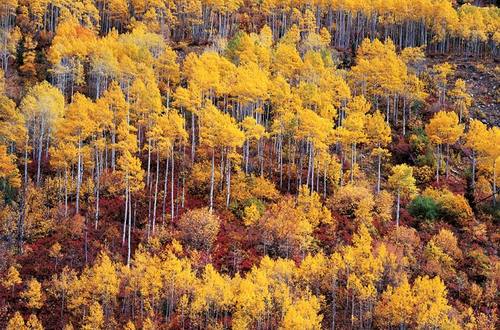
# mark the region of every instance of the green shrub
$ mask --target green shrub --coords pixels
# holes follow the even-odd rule
[[[473,217],[473,213],[471,208],[466,199],[462,195],[456,194],[444,188],[439,190],[432,188],[427,188],[422,194],[422,196],[433,199],[437,204],[439,208],[439,217],[451,223],[454,223],[464,227],[470,225],[470,222]]]
[[[428,220],[432,221],[438,218],[439,214],[439,207],[433,198],[425,196],[418,196],[412,201],[408,208],[409,213],[414,217],[423,220]]]

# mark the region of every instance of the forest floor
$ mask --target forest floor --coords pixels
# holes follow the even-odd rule
[[[468,58],[455,58],[449,61],[456,65],[456,70],[455,75],[452,80],[460,78],[465,81],[473,98],[473,103],[469,113],[472,118],[476,118],[489,125],[500,126],[500,66],[497,61],[489,60],[472,60]]]

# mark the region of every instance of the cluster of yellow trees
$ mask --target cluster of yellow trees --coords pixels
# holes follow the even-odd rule
[[[443,101],[451,94],[453,108],[464,117],[471,102],[463,81],[457,80],[455,88],[447,92],[448,79],[453,69],[446,64],[436,66],[429,72],[424,69],[425,56],[420,48],[407,48],[398,55],[392,42],[364,41],[358,50],[356,63],[350,71],[337,70],[334,57],[328,53],[329,33],[324,29],[301,38],[299,29],[294,27],[275,44],[270,29],[266,27],[258,34],[240,33],[222,49],[207,50],[202,54],[189,53],[180,66],[175,52],[157,35],[140,23],[129,33],[99,37],[72,18],[60,24],[48,53],[55,86],[43,81],[29,89],[19,105],[19,113],[14,103],[6,98],[3,110],[6,127],[3,137],[11,152],[23,154],[25,191],[29,182],[28,168],[29,158],[36,166],[35,185],[42,184],[42,164],[50,155],[50,166],[57,174],[54,182],[60,193],[59,201],[64,201],[64,216],[68,216],[68,201],[74,201],[76,214],[80,213],[82,196],[88,201],[86,211],[94,213],[95,229],[99,221],[99,204],[101,193],[112,194],[120,193],[124,195],[123,243],[130,242],[130,229],[136,206],[135,196],[146,189],[148,197],[148,235],[155,232],[157,218],[165,224],[168,208],[171,219],[175,219],[179,205],[184,206],[186,187],[186,165],[199,174],[188,181],[201,183],[197,191],[206,191],[212,210],[217,193],[224,193],[226,207],[231,206],[231,174],[279,176],[279,189],[305,185],[310,191],[322,192],[324,198],[335,186],[354,182],[360,171],[359,160],[369,155],[376,163],[376,192],[381,192],[383,160],[388,154],[387,145],[392,141],[391,132],[401,127],[404,136],[413,105],[424,100],[427,95],[421,76],[431,74]],[[426,129],[430,139],[437,147],[436,177],[439,181],[442,145],[446,145],[448,165],[450,149],[464,131],[455,113],[439,112]],[[115,177],[115,185],[101,187],[102,175]],[[18,187],[17,168],[4,171]],[[191,146],[191,161],[180,155],[188,142]],[[493,152],[488,158],[496,159],[494,148],[473,149],[481,154]],[[95,99],[91,99],[76,91],[84,86]],[[399,208],[400,184],[393,179]],[[7,166],[16,160],[4,150]],[[496,173],[488,176],[496,187]],[[385,116],[378,110],[382,104],[385,108]],[[19,223],[21,234],[24,221]]]
[[[36,313],[48,300],[61,304],[61,311],[69,311],[76,322],[81,323],[83,329],[100,329],[105,327],[117,327],[118,317],[130,319],[124,329],[156,329],[159,319],[172,322],[180,327],[195,328],[226,327],[230,324],[233,329],[262,328],[266,327],[288,329],[319,329],[325,317],[335,329],[337,313],[348,313],[351,325],[362,328],[375,325],[382,328],[397,327],[426,329],[431,327],[451,329],[459,329],[456,319],[450,318],[446,287],[440,278],[418,277],[410,284],[404,272],[409,267],[408,258],[412,258],[413,251],[406,249],[402,256],[391,253],[385,243],[375,246],[367,228],[362,224],[353,238],[353,243],[330,255],[319,253],[306,255],[299,265],[288,259],[265,257],[247,273],[231,277],[220,273],[210,264],[197,268],[199,263],[185,256],[181,245],[176,242],[162,248],[156,239],[136,250],[131,267],[112,261],[106,253],[101,253],[93,265],[80,274],[66,267],[43,286],[35,279],[30,279],[20,296],[28,309]],[[17,313],[8,322],[7,329],[43,329],[34,314],[26,321]],[[456,239],[451,232],[444,230],[431,240],[438,250],[456,248]],[[12,266],[1,284],[12,290],[21,283],[18,271]],[[470,319],[466,326],[472,329],[482,325],[480,321]],[[67,323],[64,329],[73,329],[72,323]]]
[[[241,21],[253,32],[260,28],[263,20],[269,25],[275,37],[283,36],[293,25],[297,25],[304,31],[326,29],[333,35],[333,44],[339,48],[346,49],[358,46],[365,37],[383,39],[392,38],[400,48],[433,44],[432,50],[443,52],[456,51],[467,54],[498,53],[499,33],[499,9],[495,7],[479,7],[467,4],[457,7],[455,2],[450,0],[394,1],[359,1],[353,0],[331,1],[276,1],[270,0],[255,2],[236,0],[221,1],[205,0],[178,1],[174,0],[141,1],[131,0],[81,0],[77,1],[57,0],[7,0],[0,8],[0,36],[1,40],[0,59],[6,70],[9,56],[16,50],[15,44],[20,41],[20,30],[30,29],[30,38],[23,38],[22,42],[28,51],[36,48],[32,36],[39,32],[54,33],[59,23],[71,16],[88,28],[107,34],[114,29],[122,32],[137,21],[141,21],[148,25],[152,31],[164,37],[179,40],[190,38],[201,41],[230,36],[236,32]]]
[[[400,1],[142,1],[43,1],[11,0],[0,3],[0,248],[26,255],[41,247],[39,239],[60,239],[45,255],[56,265],[52,278],[39,282],[14,262],[0,263],[2,294],[25,314],[10,311],[7,329],[42,329],[43,312],[58,305],[67,328],[156,328],[167,322],[174,328],[298,329],[349,328],[485,329],[496,323],[494,300],[499,261],[476,247],[466,261],[452,226],[460,227],[460,233],[488,245],[490,227],[477,223],[469,201],[445,187],[452,179],[455,186],[465,187],[465,175],[457,170],[470,164],[471,198],[496,203],[500,164],[500,129],[468,117],[473,99],[464,80],[455,78],[455,67],[447,62],[430,65],[423,45],[431,43],[442,52],[454,47],[468,52],[497,51],[499,10],[465,5],[455,8],[446,0]],[[353,62],[342,61],[335,48],[356,48]],[[469,275],[457,268],[472,259],[479,274]],[[63,241],[83,242],[79,253]],[[187,44],[207,40],[211,43],[201,49]],[[421,237],[410,223],[425,231]],[[428,224],[439,218],[440,226]]]

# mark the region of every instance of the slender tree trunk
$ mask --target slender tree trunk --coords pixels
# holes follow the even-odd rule
[[[160,159],[160,155],[158,151],[157,155],[156,169],[156,173],[155,187],[154,200],[153,212],[152,225],[152,235],[156,234],[155,233],[156,218],[157,208],[158,187],[159,179],[159,171]]]
[[[131,253],[131,234],[132,218],[131,213],[132,215],[131,208],[131,196],[129,196],[128,200],[129,202],[129,211],[130,209],[128,216],[128,245],[127,262],[127,266],[130,267]],[[130,195],[130,191],[127,193]]]
[[[89,264],[88,263],[88,227],[87,218],[85,218],[84,227],[84,255],[85,265]]]
[[[18,243],[17,241],[19,254],[23,254],[24,230],[26,214],[26,207],[27,191],[27,187],[26,184],[23,188],[23,195],[20,204],[20,214],[18,222]]]
[[[436,164],[436,181],[439,186],[439,181],[440,163],[441,162],[440,155],[440,145],[437,145],[436,147],[437,151]]]
[[[166,198],[168,191],[168,184],[169,164],[169,159],[167,156],[166,161],[165,170],[164,181],[163,194],[162,213],[162,219],[163,225],[165,224],[166,212]]]
[[[116,140],[116,133],[114,128],[112,133],[111,140],[112,143],[111,148],[111,166],[113,171],[115,171],[116,161],[115,163],[116,155],[116,146],[115,148]]]
[[[28,151],[29,137],[30,136],[26,135],[25,147],[24,156],[24,187],[27,187],[28,183]]]
[[[65,218],[67,217],[68,213],[68,171],[66,167],[65,168],[65,189],[64,193],[65,207]]]
[[[354,142],[351,146],[351,165],[350,182],[353,183],[354,181],[354,175],[355,157],[355,153],[356,145]]]
[[[76,211],[75,209],[76,214],[79,214],[79,207],[80,193],[80,189],[81,179],[80,181],[81,175],[81,140],[79,136],[78,145],[78,162],[77,167],[78,165],[77,172],[77,177],[76,181],[77,185],[76,198]]]
[[[213,208],[214,187],[214,178],[215,154],[215,148],[212,148],[212,153],[211,168],[210,187],[210,212],[212,212]]]
[[[38,152],[37,161],[38,159],[37,168],[37,172],[36,183],[38,187],[40,185],[41,173],[41,169],[42,153],[43,145],[44,125],[44,119],[42,119],[40,131],[39,143],[38,148]]]
[[[247,139],[245,145],[245,174],[248,174],[249,163],[249,159],[250,155],[249,156],[250,148],[250,141],[251,140]]]
[[[125,192],[125,205],[124,218],[122,234],[122,245],[124,245],[125,244],[126,234],[127,221],[128,217],[128,213],[130,212],[128,208],[129,203],[128,198],[129,194],[128,193],[128,181],[127,184]]]
[[[148,190],[150,186],[150,181],[151,157],[151,140],[149,137],[148,142],[148,154],[147,165],[147,169],[146,186]]]
[[[475,152],[476,151],[472,150],[472,185],[473,191],[475,190],[476,170],[476,157]]]
[[[406,102],[407,104],[406,96],[403,101],[403,116],[402,129],[402,133],[404,137],[406,134]]]
[[[335,277],[332,281],[332,292],[331,296],[332,300],[332,319],[331,330],[335,330],[335,326],[336,310],[336,294],[337,284],[337,280]]]
[[[230,203],[231,185],[231,162],[230,157],[227,157],[227,172],[226,187],[227,191],[226,202],[226,208],[228,208]]]
[[[171,167],[171,222],[173,225],[175,213],[174,202],[175,204],[174,191],[174,177],[175,171],[174,173],[175,167],[174,148],[172,145],[172,151],[171,149],[172,154],[171,159],[172,166]]]
[[[396,219],[396,223],[397,227],[399,227],[400,211],[400,191],[398,191],[397,194],[397,206]]]
[[[496,200],[497,192],[496,175],[496,158],[493,163],[493,207],[496,207]]]
[[[99,208],[100,188],[100,170],[99,151],[96,147],[96,201],[95,220],[95,229],[97,230],[99,218]]]
[[[446,146],[446,172],[445,170],[446,175],[446,179],[448,179],[449,175],[449,166],[450,150],[449,152],[450,147],[448,143]]]
[[[192,163],[194,163],[195,157],[196,140],[195,139],[195,117],[194,112],[191,112],[191,127],[192,131],[191,148],[191,157]]]
[[[380,151],[378,156],[377,173],[377,194],[381,193],[380,192],[381,180],[381,156]]]

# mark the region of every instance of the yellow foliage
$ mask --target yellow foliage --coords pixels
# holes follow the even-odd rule
[[[349,184],[339,188],[335,193],[329,200],[329,204],[332,209],[342,214],[347,215],[354,215],[360,204],[364,200],[373,199],[372,195],[369,189],[363,186],[356,186]]]
[[[7,272],[3,277],[2,282],[2,286],[8,289],[10,289],[17,285],[21,284],[22,280],[18,271],[15,266],[10,266],[7,271]]]
[[[247,226],[255,225],[260,218],[261,214],[258,208],[255,204],[251,204],[251,205],[244,208],[243,223]]]
[[[438,234],[431,239],[435,245],[439,247],[446,253],[456,259],[460,259],[462,256],[462,252],[458,246],[458,241],[454,234],[449,230],[445,229],[441,229]]]
[[[15,312],[13,316],[9,320],[7,324],[6,330],[27,330],[30,328],[26,327],[26,326],[23,318],[19,312]]]
[[[464,125],[459,124],[459,119],[456,113],[452,112],[440,111],[434,115],[434,116],[426,126],[425,130],[431,141],[436,144],[444,144],[448,145],[453,144],[460,138],[463,133],[464,129]]]
[[[90,292],[93,295],[100,298],[102,305],[107,306],[115,301],[119,288],[119,279],[116,266],[105,252],[101,252],[92,268],[91,268],[89,273],[87,273],[88,279],[87,285],[89,286]]]
[[[463,195],[455,194],[448,190],[444,188],[439,190],[429,187],[421,194],[424,196],[430,197],[434,199],[439,206],[442,214],[451,221],[455,221],[464,226],[468,225],[473,217],[473,212],[469,204]]]
[[[43,330],[44,328],[41,322],[40,322],[35,314],[31,314],[28,319],[27,323],[26,324],[28,329],[31,330]]]
[[[333,224],[333,220],[332,216],[330,212],[326,207],[322,205],[319,195],[315,191],[311,192],[307,186],[300,186],[299,193],[297,201],[297,210],[302,213],[306,215],[308,221],[315,229],[320,223],[325,224]]]
[[[384,222],[389,222],[392,218],[392,213],[394,201],[394,197],[387,191],[383,190],[379,194],[375,196],[375,204],[374,208],[375,216]]]
[[[311,246],[313,238],[312,233],[314,229],[313,225],[309,220],[306,214],[296,207],[295,201],[291,198],[284,198],[276,204],[270,206],[258,223],[258,227],[262,230],[262,235],[263,243],[267,246],[271,246],[275,248],[281,253],[289,254],[307,250]]]
[[[95,302],[90,307],[90,309],[89,314],[85,317],[84,322],[82,329],[85,330],[101,330],[104,325],[104,317],[101,305],[99,303]]]
[[[320,301],[316,296],[312,296],[299,299],[289,306],[285,313],[280,329],[286,330],[299,329],[305,329],[309,330],[316,329],[321,329],[321,322],[323,317],[320,313],[320,307],[321,309]]]
[[[372,238],[366,226],[363,223],[359,225],[357,232],[353,236],[353,246],[346,246],[343,250],[343,261],[346,269],[349,269],[349,275],[347,279],[347,287],[355,292],[359,299],[366,301],[374,298],[376,294],[376,284],[382,275],[384,267],[382,260],[374,255],[372,249]]]
[[[413,176],[413,168],[405,164],[400,164],[402,165],[397,165],[392,168],[392,174],[389,178],[388,182],[389,186],[399,194],[404,195],[411,195],[417,192],[416,182]]]
[[[426,276],[422,277],[418,277],[415,281],[412,288],[413,294],[415,297],[415,308],[414,310],[417,328],[422,329],[430,327],[439,327],[449,321],[447,314],[450,309],[450,307],[446,298],[447,292],[446,288],[443,282],[438,276],[430,279]]]
[[[230,148],[240,147],[244,141],[244,134],[237,126],[234,119],[228,115],[221,112],[213,105],[207,105],[200,114],[200,142],[211,148],[215,148],[217,146],[224,146]]]
[[[35,279],[33,278],[28,281],[26,289],[21,293],[21,297],[26,301],[26,306],[31,309],[39,309],[43,306],[45,299],[44,293],[43,293],[41,284]]]
[[[411,324],[412,313],[414,309],[415,299],[412,292],[411,287],[406,276],[404,274],[401,283],[395,288],[389,285],[383,293],[380,301],[377,305],[375,311],[376,318],[377,318],[380,325],[384,327],[407,325]]]

